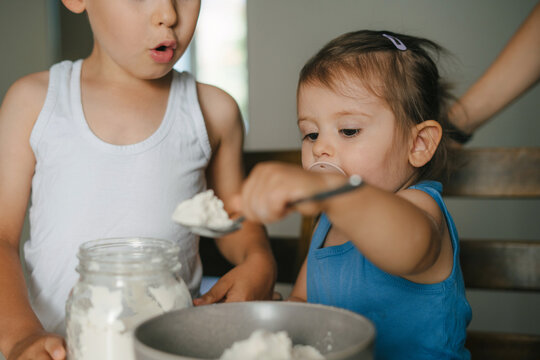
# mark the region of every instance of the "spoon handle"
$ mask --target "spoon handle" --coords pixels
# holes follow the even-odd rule
[[[287,204],[288,208],[304,202],[311,201],[320,201],[333,196],[351,191],[361,187],[364,184],[361,177],[358,175],[353,175],[349,177],[349,178],[347,183],[337,188],[330,190],[316,193],[310,196],[305,197],[292,201]],[[243,215],[233,220],[235,227],[241,223],[246,219]]]
[[[334,189],[313,194],[313,195],[295,200],[288,203],[288,206],[294,206],[300,203],[311,201],[320,201],[333,196],[351,191],[356,189],[360,187],[364,184],[361,177],[358,175],[353,175],[349,177],[348,182],[342,186]]]

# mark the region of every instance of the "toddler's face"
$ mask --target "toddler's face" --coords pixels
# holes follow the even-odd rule
[[[349,87],[347,93],[355,95],[348,96],[323,86],[314,84],[302,84],[298,94],[298,124],[302,138],[302,166],[308,170],[316,162],[328,162],[341,168],[347,175],[360,174],[366,182],[386,190],[395,192],[404,186],[414,173],[414,169],[408,161],[409,142],[398,133],[395,116],[383,100],[360,86]]]
[[[140,78],[149,79],[157,79],[168,73],[176,62],[185,51],[193,35],[200,10],[200,0],[85,0],[86,8],[94,35],[95,40],[101,51],[101,55],[109,58],[128,72]]]

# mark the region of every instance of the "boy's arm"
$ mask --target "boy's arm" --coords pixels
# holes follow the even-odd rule
[[[205,296],[195,301],[196,305],[222,301],[238,301],[262,299],[271,299],[277,272],[275,262],[263,227],[249,221],[245,221],[240,231],[231,234],[216,241],[218,247],[227,260],[237,266],[223,276],[218,282]],[[199,100],[206,124],[213,153],[207,172],[208,185],[224,203],[226,210],[230,208],[229,203],[233,195],[240,192],[244,177],[242,154],[243,146],[243,126],[241,116],[237,105],[233,98],[221,90],[210,85],[198,84],[198,90]]]
[[[30,133],[44,101],[48,80],[48,73],[41,73],[28,76],[16,82],[9,90],[0,109],[0,205],[0,276],[0,286],[3,294],[0,298],[0,351],[12,360],[23,356],[27,358],[39,358],[43,355],[47,358],[62,359],[66,354],[59,336],[46,333],[30,307],[19,255],[19,242],[30,192],[32,178],[35,166],[35,159],[29,143]],[[55,350],[59,352],[56,357],[51,357]]]

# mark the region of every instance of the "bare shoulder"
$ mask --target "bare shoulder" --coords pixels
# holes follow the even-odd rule
[[[8,90],[0,108],[0,173],[11,174],[31,174],[33,170],[34,156],[31,150],[29,140],[34,125],[44,104],[48,85],[48,72],[41,72],[26,76],[16,81]],[[7,180],[4,178],[0,183],[4,181],[3,186]]]
[[[449,277],[453,268],[453,261],[454,255],[452,241],[448,225],[444,215],[436,200],[426,192],[416,189],[408,189],[398,192],[399,195],[408,200],[414,204],[423,211],[426,216],[431,222],[437,232],[433,234],[432,240],[437,241],[437,253],[434,253],[433,262],[430,266],[420,273],[404,276],[408,280],[419,283],[430,284],[438,283]]]
[[[425,192],[421,190],[415,189],[406,189],[396,193],[400,196],[406,199],[415,205],[422,210],[428,217],[432,219],[439,229],[442,229],[445,225],[444,217],[440,208],[434,198]]]
[[[48,71],[29,75],[17,80],[9,89],[0,108],[0,202],[4,205],[0,212],[0,241],[6,241],[17,250],[19,242],[19,233],[22,226],[30,192],[32,178],[35,168],[35,158],[29,140],[32,129],[44,103],[47,92],[48,82]]]
[[[231,117],[239,117],[239,109],[237,104],[233,97],[223,90],[215,86],[197,82],[197,90],[200,104],[202,108],[203,112],[211,116],[216,115]]]
[[[4,105],[7,100],[17,100],[23,97],[23,101],[26,100],[28,105],[32,105],[32,103],[38,103],[34,105],[41,107],[45,98],[47,91],[49,80],[49,71],[43,71],[30,74],[22,77],[15,81],[8,90],[4,100]]]
[[[32,127],[44,104],[47,92],[49,80],[49,71],[44,71],[27,75],[14,82],[8,90],[3,100],[0,110],[0,120],[3,124],[10,123],[19,124],[16,126]]]
[[[225,138],[235,135],[241,137],[243,132],[243,125],[239,108],[233,97],[223,90],[214,86],[197,82],[197,91],[202,113],[205,120],[211,144],[214,148]]]

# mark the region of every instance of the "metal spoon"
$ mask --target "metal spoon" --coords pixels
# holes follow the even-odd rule
[[[339,187],[334,189],[313,194],[313,195],[302,198],[292,201],[287,204],[288,207],[294,206],[303,202],[312,201],[320,201],[333,196],[351,191],[360,187],[363,185],[363,181],[359,175],[351,175],[349,178],[347,183]],[[204,226],[191,226],[183,225],[193,233],[206,237],[214,238],[218,238],[239,230],[240,229],[245,218],[243,215],[233,220],[232,224],[226,227],[219,228]]]

